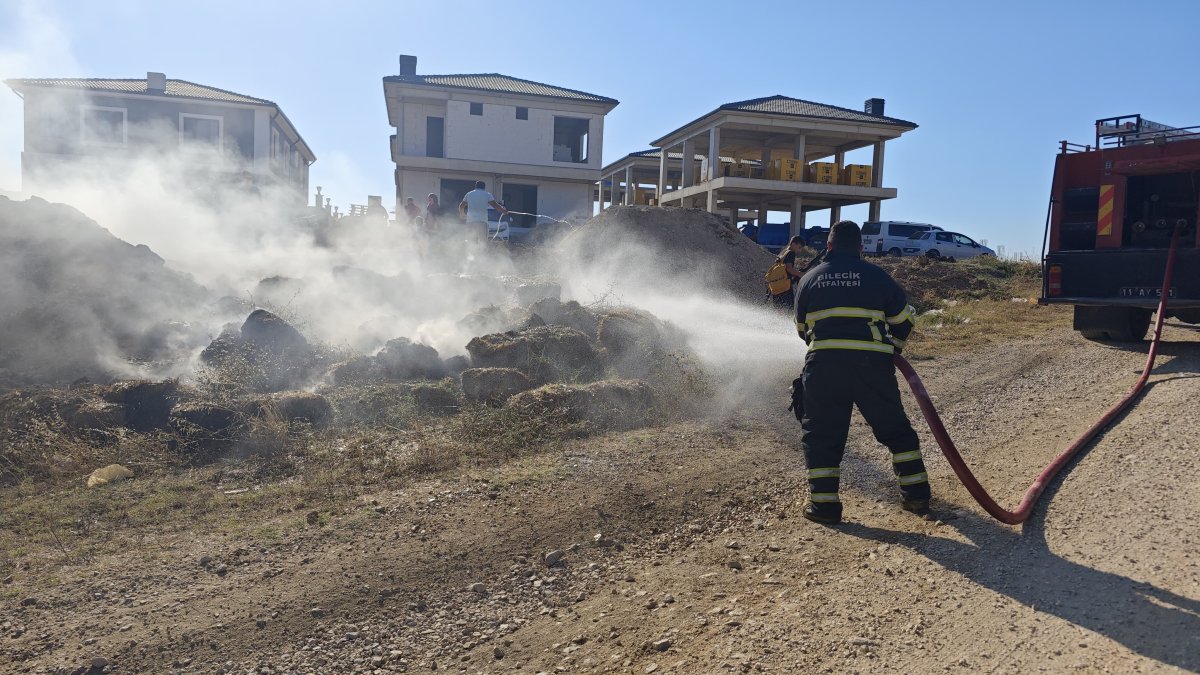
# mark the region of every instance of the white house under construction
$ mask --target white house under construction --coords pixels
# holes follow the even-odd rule
[[[805,213],[829,209],[831,223],[839,219],[842,206],[868,203],[869,220],[879,220],[880,201],[896,197],[897,190],[884,185],[885,143],[918,126],[912,122],[883,116],[883,99],[868,99],[862,112],[778,95],[726,104],[650,143],[656,149],[633,153],[604,168],[599,183],[599,206],[604,207],[606,189],[612,204],[654,200],[658,205],[694,207],[729,215],[731,222],[757,218],[761,224],[769,211],[791,212],[791,233],[798,233],[805,224]],[[871,165],[845,165],[845,154],[863,148],[873,148]]]

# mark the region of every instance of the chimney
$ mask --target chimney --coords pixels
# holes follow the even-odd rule
[[[864,111],[868,114],[880,116],[884,116],[884,110],[885,100],[881,98],[870,98],[865,101]]]
[[[399,76],[414,76],[415,74],[417,63],[417,57],[409,55],[399,55]]]
[[[154,93],[164,93],[165,91],[166,81],[165,74],[158,72],[147,72],[147,91]]]

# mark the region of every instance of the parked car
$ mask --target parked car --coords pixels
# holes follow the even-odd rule
[[[915,233],[903,247],[903,255],[925,255],[929,257],[950,260],[958,260],[982,256],[994,256],[996,251],[978,243],[966,236],[958,233],[941,231]]]
[[[916,234],[932,231],[938,231],[944,228],[928,224],[899,221],[869,221],[862,224],[863,249],[867,254],[901,256],[909,238]]]

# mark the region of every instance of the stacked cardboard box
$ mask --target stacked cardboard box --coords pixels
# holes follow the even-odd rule
[[[836,163],[826,162],[813,162],[809,167],[809,180],[815,183],[834,184],[838,184],[838,169]]]
[[[802,182],[804,179],[804,164],[802,160],[792,159],[775,159],[770,163],[765,172],[765,177],[772,180],[778,180],[794,182]]]
[[[843,170],[841,183],[846,185],[866,187],[870,187],[872,183],[872,165],[858,165],[852,164],[846,166]]]

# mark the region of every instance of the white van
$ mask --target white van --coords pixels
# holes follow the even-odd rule
[[[944,228],[928,224],[899,221],[869,221],[863,223],[861,228],[864,252],[868,255],[888,255],[897,257],[901,256],[909,238],[914,234],[931,231],[940,231]]]

